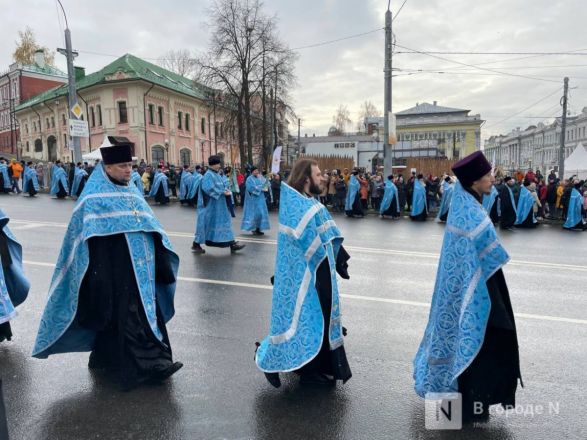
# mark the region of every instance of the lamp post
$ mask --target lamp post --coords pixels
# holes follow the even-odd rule
[[[68,81],[68,92],[69,118],[77,120],[79,118],[73,113],[73,109],[77,102],[77,96],[75,78],[75,72],[73,62],[74,58],[78,56],[78,52],[72,50],[71,35],[68,24],[66,13],[60,0],[57,0],[61,8],[65,18],[66,27],[65,32],[65,39],[66,47],[65,49],[59,48],[57,49],[60,54],[65,55],[67,59]],[[82,160],[80,138],[76,136],[71,138],[73,145],[74,162],[78,162]]]

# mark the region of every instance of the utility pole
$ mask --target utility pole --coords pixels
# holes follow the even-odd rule
[[[388,5],[388,9],[385,14],[385,52],[384,75],[384,155],[384,170],[385,176],[392,174],[392,155],[391,146],[389,143],[389,119],[392,109],[392,14]]]
[[[301,118],[298,118],[298,129],[297,144],[298,150],[297,148],[298,155],[297,155],[299,158],[299,155],[301,147],[301,137],[300,133],[301,127]]]
[[[568,84],[569,78],[565,76],[564,81],[564,94],[561,99],[561,103],[563,108],[562,113],[561,133],[560,142],[561,142],[559,152],[559,179],[562,181],[564,178],[564,171],[565,149],[566,125],[567,111],[568,89]]]
[[[73,112],[73,108],[77,105],[77,95],[75,79],[74,58],[78,56],[78,52],[72,50],[71,36],[65,11],[60,1],[58,1],[65,17],[66,26],[65,33],[65,39],[66,47],[65,49],[59,48],[57,49],[60,54],[65,55],[67,59],[68,81],[68,105],[69,119],[79,120],[78,116]],[[76,136],[71,138],[71,142],[73,143],[73,157],[75,163],[82,161],[81,146],[80,138]]]

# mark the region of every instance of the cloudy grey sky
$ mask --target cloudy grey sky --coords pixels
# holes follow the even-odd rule
[[[541,118],[559,115],[563,76],[570,76],[571,93],[570,110],[575,114],[587,105],[587,56],[459,55],[427,55],[410,53],[396,45],[393,68],[400,68],[393,80],[393,110],[400,111],[421,102],[438,101],[439,105],[469,109],[486,120],[482,135],[484,139],[491,135],[539,122]],[[587,52],[584,28],[587,21],[587,10],[583,0],[498,0],[473,2],[466,0],[408,0],[393,24],[397,45],[421,51],[466,52]],[[75,49],[81,51],[77,63],[92,72],[111,62],[115,57],[128,53],[147,59],[154,59],[171,49],[205,50],[210,30],[204,25],[208,0],[175,0],[166,2],[151,0],[62,0],[67,11]],[[339,104],[347,105],[355,121],[362,101],[370,100],[383,110],[383,56],[384,34],[381,30],[367,35],[317,47],[299,50],[297,67],[298,85],[292,94],[296,111],[302,119],[302,134],[325,134]],[[265,0],[266,11],[278,17],[281,38],[293,49],[383,28],[387,0]],[[0,66],[8,67],[18,31],[29,25],[35,32],[39,43],[53,49],[63,45],[63,17],[58,13],[55,0],[0,0],[2,15],[0,30]],[[394,16],[404,0],[392,0],[391,8]],[[57,55],[57,66],[65,69],[64,57]],[[475,65],[492,71],[464,66],[458,63]],[[530,76],[538,80],[511,75]]]

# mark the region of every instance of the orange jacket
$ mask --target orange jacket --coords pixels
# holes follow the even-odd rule
[[[22,165],[18,162],[14,163],[10,163],[12,164],[8,167],[12,169],[12,174],[13,178],[17,179],[20,178],[23,171],[23,169]]]

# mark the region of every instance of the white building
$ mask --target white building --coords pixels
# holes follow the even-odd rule
[[[355,166],[366,169],[368,171],[373,171],[376,166],[383,164],[383,144],[376,136],[368,135],[347,135],[343,136],[319,136],[305,137],[301,139],[301,153],[309,155],[335,156],[348,157],[354,160]]]
[[[540,123],[536,125],[532,125],[523,130],[518,127],[506,135],[492,136],[484,142],[484,151],[486,155],[496,166],[508,171],[523,170],[531,168],[547,172],[551,169],[558,169],[558,164],[561,136],[561,118],[556,118],[551,124]],[[579,115],[568,117],[565,136],[565,159],[573,152],[579,142],[587,146],[587,107],[585,107]]]

